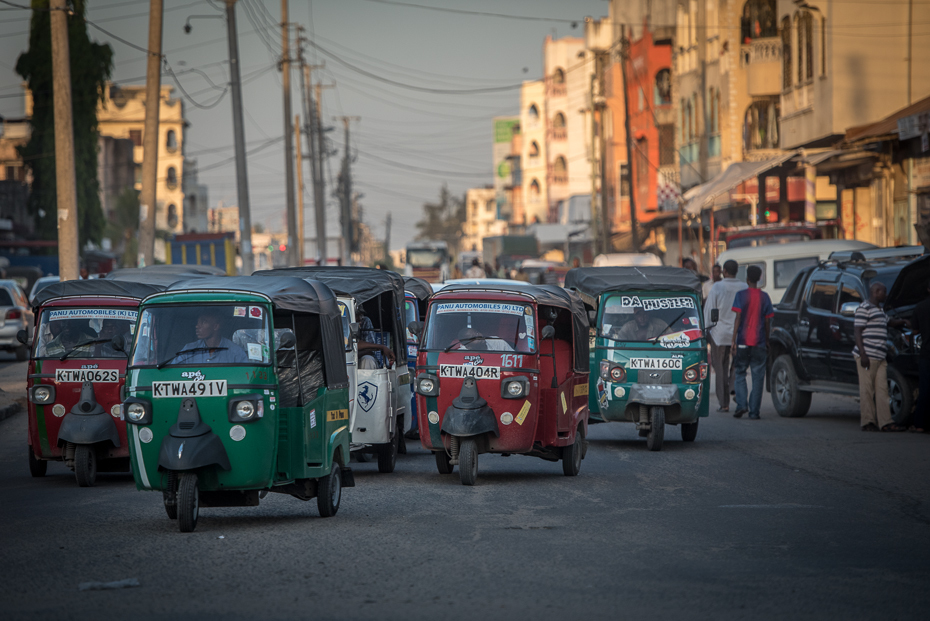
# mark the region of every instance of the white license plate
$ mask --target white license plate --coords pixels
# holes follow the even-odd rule
[[[227,380],[212,380],[210,381],[183,381],[161,382],[153,382],[152,387],[153,398],[160,398],[183,397],[189,396],[198,397],[223,397],[227,395]]]
[[[119,381],[119,371],[115,369],[56,369],[55,382],[70,382],[81,383],[85,382],[100,383],[115,383]]]
[[[626,368],[633,369],[658,370],[678,370],[682,369],[682,358],[631,358]]]
[[[440,377],[461,378],[488,379],[500,380],[500,367],[469,365],[447,365],[440,365]]]

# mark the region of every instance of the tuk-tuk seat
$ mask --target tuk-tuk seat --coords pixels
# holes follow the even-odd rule
[[[555,369],[558,373],[556,379],[559,385],[566,381],[573,372],[572,363],[572,344],[562,339],[544,339],[539,343],[540,363],[540,388],[547,388],[551,386],[551,380],[553,376],[553,341],[555,345],[555,354],[558,360],[555,364]]]

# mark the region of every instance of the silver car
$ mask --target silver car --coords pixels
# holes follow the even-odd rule
[[[14,280],[0,280],[0,350],[15,352],[18,361],[27,360],[29,353],[28,348],[18,340],[17,335],[20,331],[25,330],[31,336],[33,332],[34,320],[34,314],[23,290]]]

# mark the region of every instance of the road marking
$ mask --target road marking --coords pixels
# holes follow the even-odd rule
[[[786,504],[762,504],[754,505],[750,504],[742,505],[721,505],[717,508],[755,509],[821,509],[826,507],[819,505]]]

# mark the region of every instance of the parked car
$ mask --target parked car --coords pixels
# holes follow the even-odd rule
[[[31,339],[34,322],[34,314],[22,288],[14,280],[0,280],[0,349],[11,352],[15,352],[17,360],[22,361],[28,359],[28,348],[18,337],[19,332],[25,330]]]
[[[762,279],[758,286],[769,295],[774,305],[780,302],[785,291],[797,273],[805,267],[816,266],[819,262],[827,260],[831,254],[840,251],[857,251],[877,248],[873,244],[855,240],[817,240],[813,241],[787,243],[756,247],[740,247],[724,251],[717,258],[716,263],[722,266],[728,260],[735,260],[739,265],[737,279],[745,282],[747,266],[756,265],[762,270]]]
[[[870,253],[887,255],[887,249],[850,253],[849,260],[834,260],[817,266],[803,268],[789,286],[781,302],[775,308],[769,355],[768,385],[776,411],[784,417],[804,417],[810,406],[812,392],[823,392],[854,396],[859,396],[858,373],[852,351],[855,344],[854,315],[859,305],[868,298],[869,287],[876,281],[886,285],[888,293],[884,308],[890,319],[897,317],[909,318],[915,305],[924,298],[930,273],[930,255],[908,256],[909,249],[901,249],[902,256],[869,257]],[[918,383],[917,360],[920,345],[910,330],[889,329],[889,363],[887,373],[892,416],[898,424],[905,424],[913,408]]]

